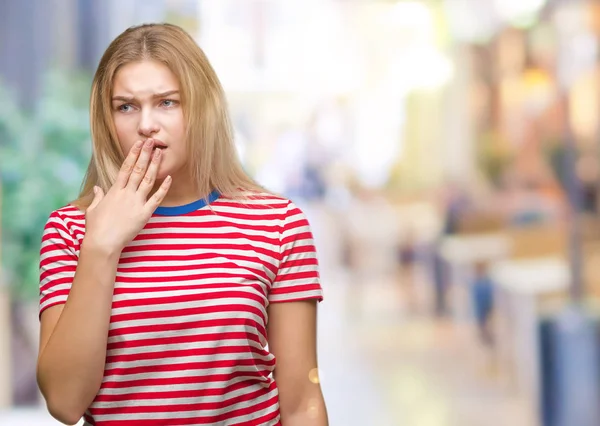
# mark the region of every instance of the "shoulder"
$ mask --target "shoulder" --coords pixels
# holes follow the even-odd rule
[[[282,196],[268,192],[247,190],[239,193],[234,196],[229,196],[223,195],[215,202],[214,206],[225,207],[230,207],[240,209],[259,211],[263,211],[266,213],[284,213],[289,207],[292,201]]]
[[[259,191],[245,191],[232,197],[222,195],[213,205],[216,211],[226,214],[238,214],[242,217],[252,216],[262,221],[267,220],[277,220],[280,225],[291,221],[306,220],[306,216],[303,210],[292,200],[284,196],[272,193]]]
[[[46,224],[46,227],[59,227],[63,228],[73,235],[75,235],[77,228],[81,229],[85,227],[85,214],[78,208],[71,204],[67,204],[51,212],[48,217]]]
[[[63,220],[85,220],[85,213],[77,207],[69,203],[51,212],[49,216],[51,218],[59,218]]]

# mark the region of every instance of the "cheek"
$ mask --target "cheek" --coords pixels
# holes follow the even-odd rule
[[[183,117],[183,113],[174,118],[171,123],[170,133],[172,138],[172,142],[174,143],[174,147],[178,157],[181,157],[180,160],[187,158],[186,139],[186,124]]]
[[[123,122],[119,123],[115,119],[115,130],[117,134],[117,139],[118,141],[124,156],[126,156],[137,141],[136,132],[132,132],[125,126]]]
[[[127,156],[129,153],[134,144],[135,143],[123,142],[121,140],[120,138],[119,143],[120,146],[124,157],[128,157]]]
[[[137,140],[137,133],[135,129],[132,125],[131,120],[126,120],[125,117],[113,117],[113,120],[116,132],[117,138],[125,156],[130,150]]]
[[[185,128],[182,123],[182,125],[178,126],[176,131],[176,135],[177,139],[182,146],[184,145],[185,141],[185,135],[186,133]]]

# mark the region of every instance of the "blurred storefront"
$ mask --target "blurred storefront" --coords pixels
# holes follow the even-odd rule
[[[2,210],[4,271],[0,297],[12,295],[11,316],[0,321],[0,354],[11,344],[10,356],[0,356],[0,406],[41,404],[34,382],[36,321],[20,321],[35,310],[35,253],[46,212],[31,214],[29,210],[54,208],[73,197],[87,157],[86,88],[101,53],[113,36],[132,24],[165,20],[182,26],[195,36],[219,74],[229,99],[239,152],[248,171],[267,187],[296,200],[314,220],[325,275],[342,277],[336,285],[353,306],[377,301],[374,318],[387,306],[397,309],[393,298],[368,290],[388,281],[401,290],[403,307],[414,294],[416,317],[390,315],[376,328],[353,312],[347,319],[326,317],[330,337],[343,327],[371,330],[346,349],[364,354],[412,343],[412,326],[449,324],[472,331],[484,293],[471,291],[486,273],[496,280],[491,331],[496,343],[489,346],[488,335],[473,333],[463,351],[480,350],[494,363],[497,375],[508,384],[503,390],[526,405],[525,423],[497,423],[530,426],[541,424],[543,375],[535,329],[546,313],[565,306],[573,295],[589,300],[600,296],[600,224],[599,218],[600,142],[600,4],[592,0],[465,0],[427,1],[257,0],[179,0],[127,1],[55,0],[38,9],[34,1],[13,2],[0,17],[1,55],[16,59],[0,63],[1,81],[19,96],[0,109],[0,182],[4,182]],[[391,377],[399,366],[369,358],[362,363]],[[61,174],[34,165],[44,158],[61,158]],[[408,341],[375,340],[376,330],[391,330]],[[19,36],[39,20],[38,31],[22,39],[31,49],[19,50]],[[417,373],[403,386],[399,400],[417,398],[411,391]],[[446,344],[435,337],[424,350],[430,355]],[[482,424],[445,420],[439,415],[434,426]],[[52,68],[62,77],[46,83],[45,74]],[[83,85],[70,78],[72,72],[82,73]]]

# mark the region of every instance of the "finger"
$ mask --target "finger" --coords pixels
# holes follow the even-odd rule
[[[94,194],[95,194],[93,199],[92,202],[88,208],[88,210],[94,209],[100,202],[103,199],[104,195],[103,189],[97,186],[94,186]]]
[[[145,174],[148,167],[148,164],[152,154],[153,140],[148,139],[144,144],[135,164],[130,174],[129,179],[127,183],[127,187],[137,191],[139,185],[143,178]]]
[[[157,174],[161,159],[161,155],[162,153],[160,149],[155,149],[152,156],[150,164],[142,181],[139,186],[138,191],[143,196],[145,200],[153,187],[156,179]]]
[[[168,191],[171,185],[172,179],[170,175],[166,177],[161,185],[154,194],[150,197],[146,203],[145,207],[149,216],[157,209],[162,202]]]
[[[135,165],[142,148],[143,142],[141,140],[136,142],[129,152],[120,170],[116,180],[116,184],[120,188],[124,188],[127,184],[131,173]]]

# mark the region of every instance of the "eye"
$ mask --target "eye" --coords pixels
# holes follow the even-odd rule
[[[161,102],[161,105],[167,108],[171,108],[177,105],[178,103],[177,101],[168,99],[166,99]]]
[[[129,112],[131,112],[132,106],[131,104],[124,104],[117,107],[118,111],[126,113]]]

